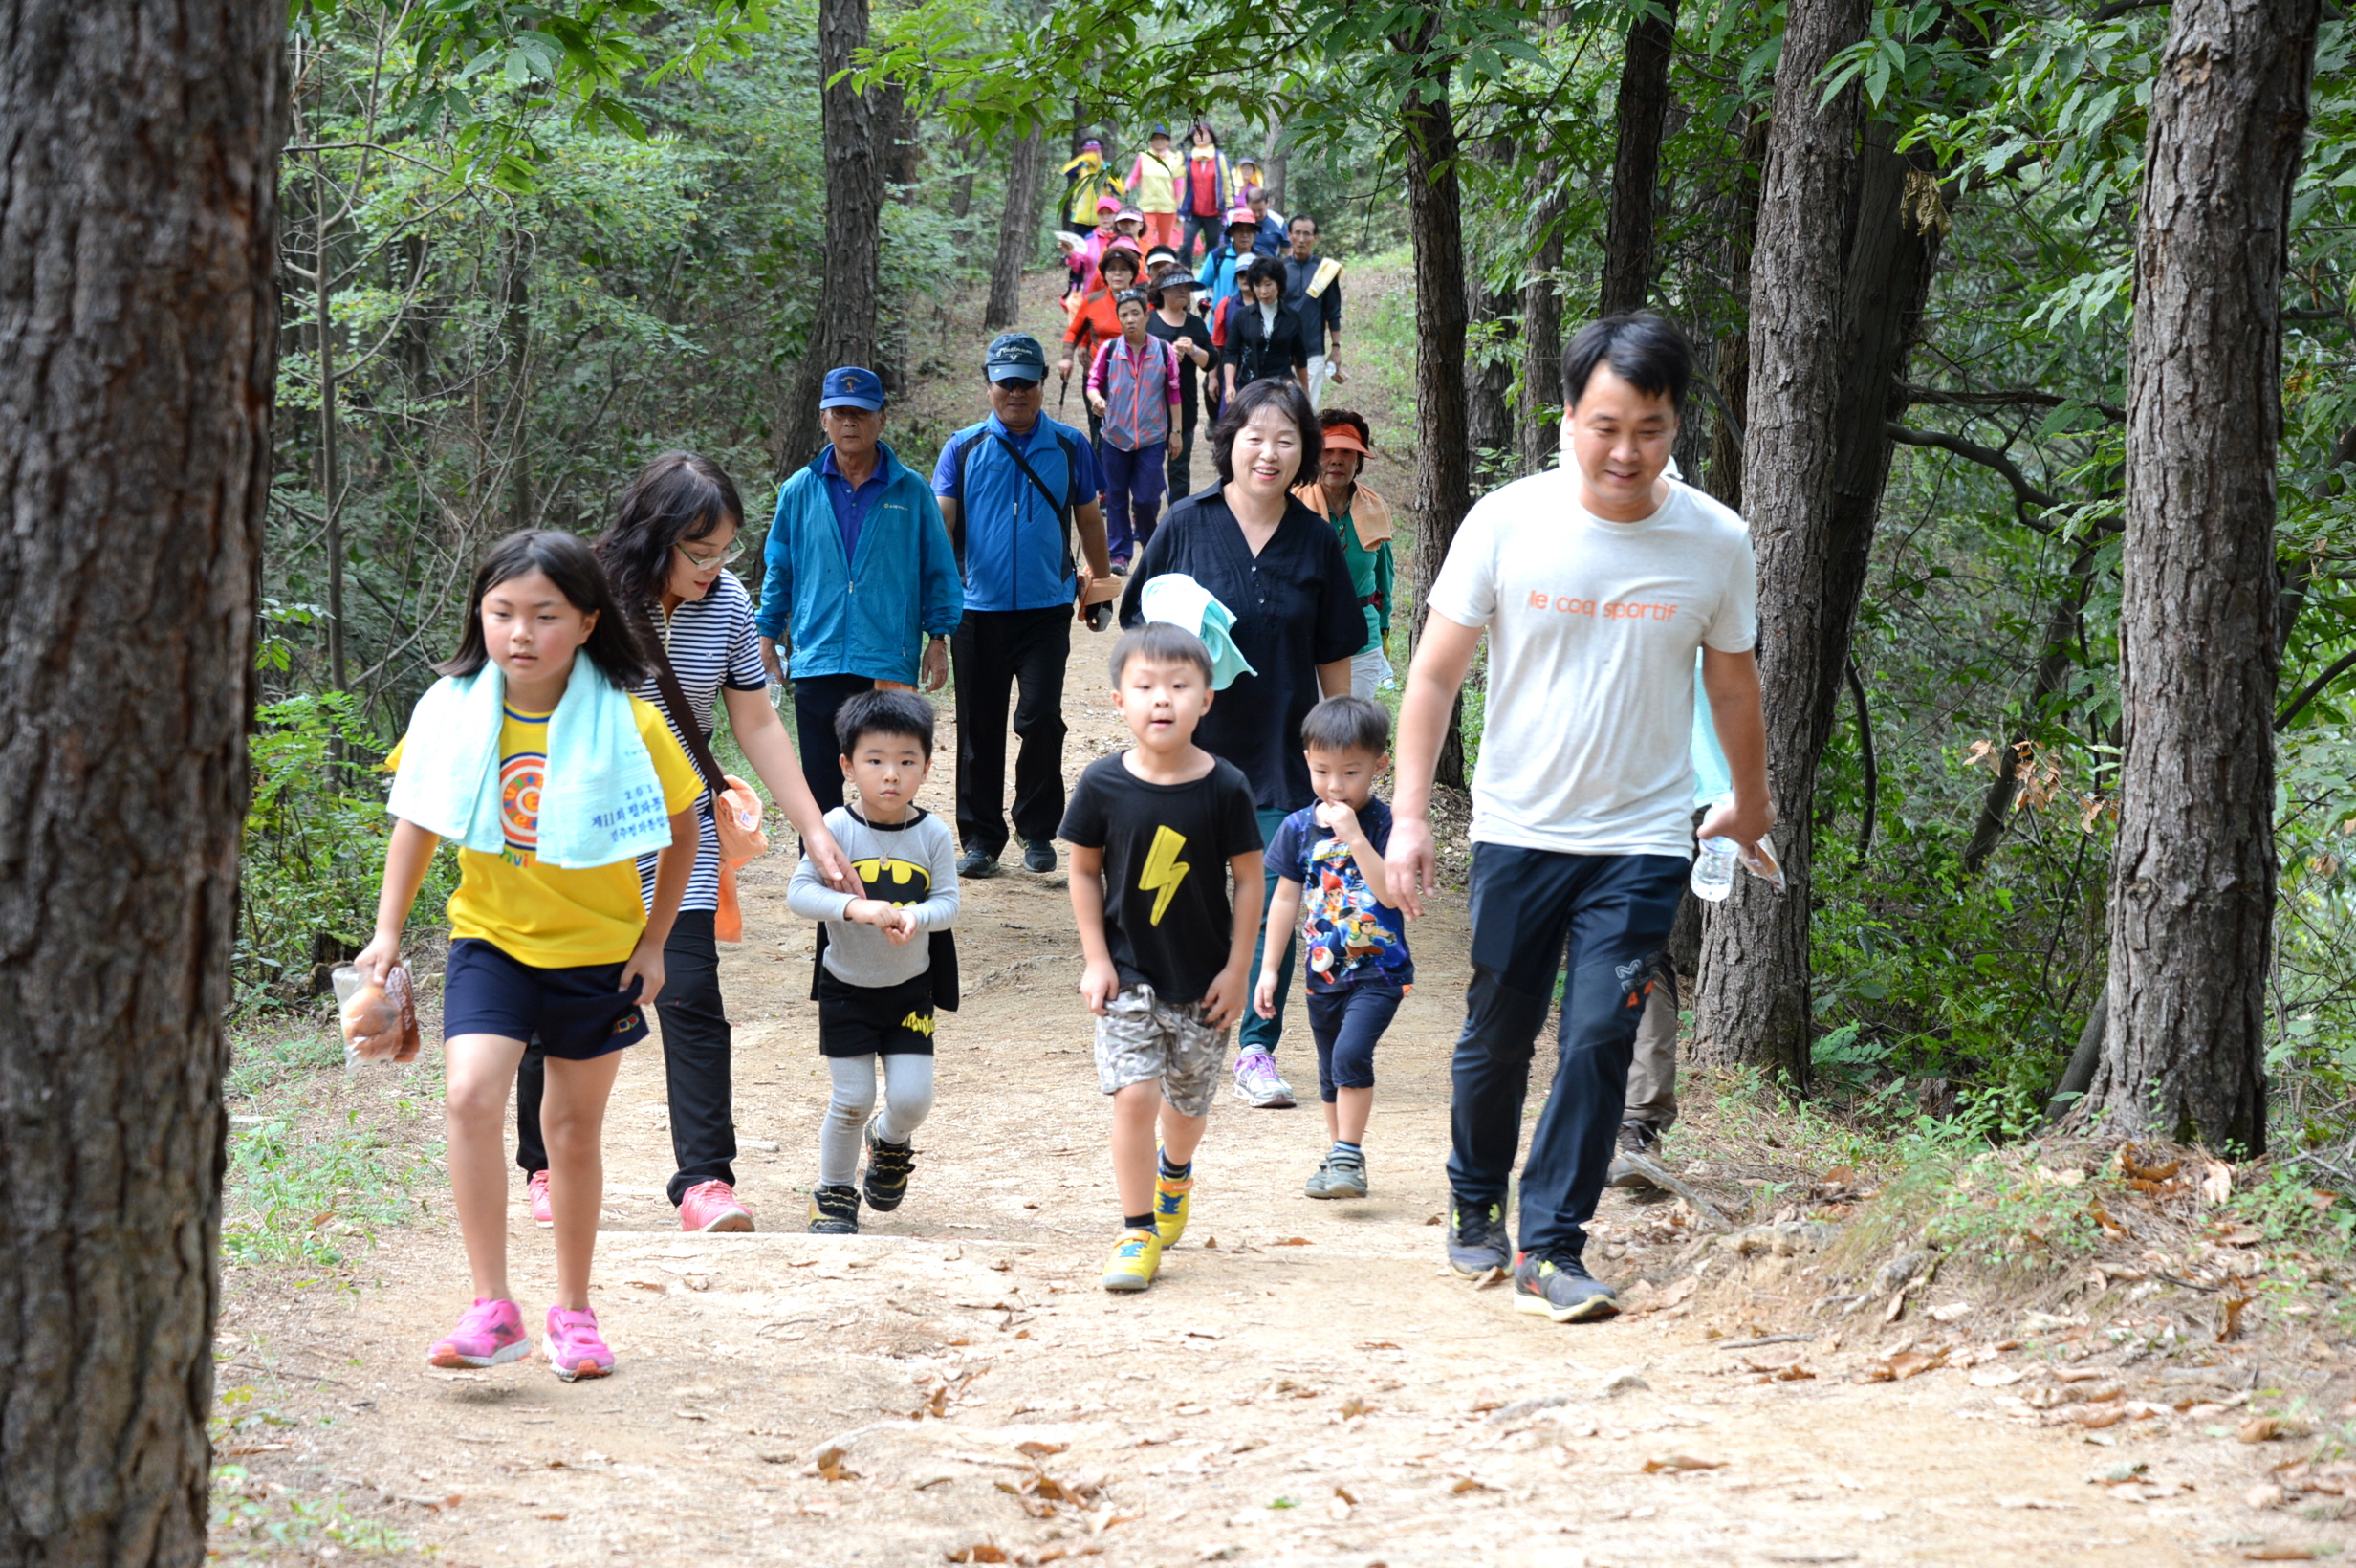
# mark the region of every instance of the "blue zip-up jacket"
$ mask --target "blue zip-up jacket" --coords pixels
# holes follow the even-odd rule
[[[1215,313],[1218,303],[1238,294],[1238,274],[1249,263],[1249,253],[1238,254],[1229,242],[1207,252],[1196,276],[1205,291],[1205,316]]]
[[[879,464],[884,483],[860,532],[855,558],[848,559],[822,473],[825,451],[783,484],[765,548],[765,576],[756,629],[774,641],[791,625],[790,678],[851,675],[915,685],[924,634],[948,636],[963,615],[963,592],[956,562],[935,498],[923,477],[901,463],[888,446],[878,443]]]

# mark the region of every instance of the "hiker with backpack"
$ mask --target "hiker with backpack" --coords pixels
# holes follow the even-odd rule
[[[1123,335],[1099,345],[1085,383],[1090,406],[1100,419],[1099,460],[1105,476],[1108,544],[1115,571],[1125,573],[1133,553],[1142,552],[1158,517],[1165,486],[1167,441],[1181,415],[1181,384],[1176,351],[1147,331],[1148,304],[1145,292],[1132,289],[1118,294],[1115,301]]]
[[[1025,333],[1007,333],[992,341],[983,366],[991,415],[949,436],[933,473],[932,488],[964,568],[965,614],[951,641],[958,754],[955,809],[962,854],[955,870],[965,881],[992,876],[1009,837],[1005,786],[1010,699],[1019,752],[1014,767],[1013,830],[1025,845],[1025,867],[1039,873],[1056,868],[1054,838],[1064,812],[1061,698],[1075,604],[1082,585],[1072,555],[1071,535],[1077,532],[1088,581],[1102,583],[1111,577],[1100,495],[1104,487],[1094,447],[1085,434],[1044,414],[1046,361],[1038,341]]]

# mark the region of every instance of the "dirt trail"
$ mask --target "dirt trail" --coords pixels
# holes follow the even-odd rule
[[[608,1126],[608,1205],[595,1298],[621,1368],[611,1381],[564,1386],[537,1360],[487,1373],[431,1372],[422,1355],[464,1303],[466,1270],[444,1198],[418,1227],[387,1232],[343,1289],[259,1268],[230,1274],[222,1356],[281,1423],[229,1445],[259,1492],[336,1497],[457,1564],[816,1562],[1055,1561],[1390,1564],[2138,1563],[2236,1559],[2265,1544],[2345,1542],[2345,1527],[2247,1511],[2240,1496],[2281,1455],[2169,1416],[2071,1434],[2037,1426],[2013,1397],[2046,1381],[2040,1350],[1867,1383],[1864,1321],[1767,1305],[1809,1260],[1701,1253],[1712,1281],[1694,1299],[1600,1325],[1555,1327],[1513,1313],[1506,1289],[1474,1291],[1439,1269],[1450,1048],[1465,979],[1462,898],[1447,896],[1414,932],[1421,983],[1382,1050],[1369,1201],[1320,1205],[1299,1195],[1323,1141],[1317,1108],[1254,1112],[1223,1094],[1203,1149],[1192,1230],[1145,1296],[1108,1297],[1095,1281],[1117,1221],[1063,877],[1011,872],[967,886],[959,935],[968,1001],[940,1024],[940,1090],[907,1204],[851,1240],[800,1233],[826,1084],[816,1054],[808,926],[786,912],[781,857],[746,877],[748,942],[722,958],[737,1035],[740,1187],[764,1229],[752,1236],[681,1235],[661,1190],[671,1166],[657,1044],[630,1053]],[[1641,1245],[1647,1213],[1617,1192],[1606,1199],[1598,1259],[1607,1279],[1691,1274],[1692,1248]],[[1107,638],[1080,635],[1071,660],[1069,774],[1123,736],[1101,693]],[[518,1182],[512,1237],[528,1318],[554,1286],[548,1236],[530,1225]],[[1314,1067],[1297,1004],[1279,1060],[1313,1092]],[[950,802],[955,742],[947,710],[928,806]],[[2133,1486],[2088,1484],[2097,1473],[2140,1465]],[[411,1088],[436,1093],[430,1056]],[[321,1093],[382,1096],[382,1081]]]

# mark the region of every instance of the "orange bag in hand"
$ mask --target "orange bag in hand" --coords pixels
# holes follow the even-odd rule
[[[723,774],[730,787],[714,796],[713,809],[720,854],[718,903],[714,923],[715,941],[738,943],[743,937],[742,912],[737,894],[736,869],[753,858],[768,853],[770,844],[761,827],[762,806],[752,785],[736,776]]]
[[[365,982],[357,969],[347,965],[335,969],[332,978],[338,999],[348,1069],[367,1060],[388,1060],[398,1064],[414,1062],[422,1046],[411,975],[406,963],[395,963],[382,987]]]

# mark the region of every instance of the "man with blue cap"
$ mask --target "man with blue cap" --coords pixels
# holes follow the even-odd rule
[[[754,621],[772,680],[791,681],[803,772],[822,811],[842,804],[842,779],[834,723],[837,710],[854,694],[884,685],[910,688],[939,689],[948,678],[948,639],[958,623],[965,604],[951,543],[929,488],[881,441],[886,403],[881,380],[865,367],[837,367],[823,378],[819,420],[829,446],[782,486],[766,545],[762,603]],[[779,664],[779,640],[786,642],[789,665]]]
[[[1014,769],[1013,829],[1025,844],[1024,863],[1032,872],[1052,872],[1057,862],[1053,841],[1065,808],[1060,703],[1075,604],[1084,580],[1103,594],[1112,586],[1101,496],[1103,486],[1096,453],[1086,434],[1043,414],[1044,350],[1029,334],[1006,333],[992,341],[983,369],[992,415],[950,435],[937,463],[931,487],[963,563],[965,615],[952,642],[958,741],[956,799],[961,878],[991,876],[1009,838],[1004,795],[1010,698],[1019,684],[1012,723],[1021,746]],[[1076,571],[1070,537],[1076,529],[1085,559],[1085,574]]]

